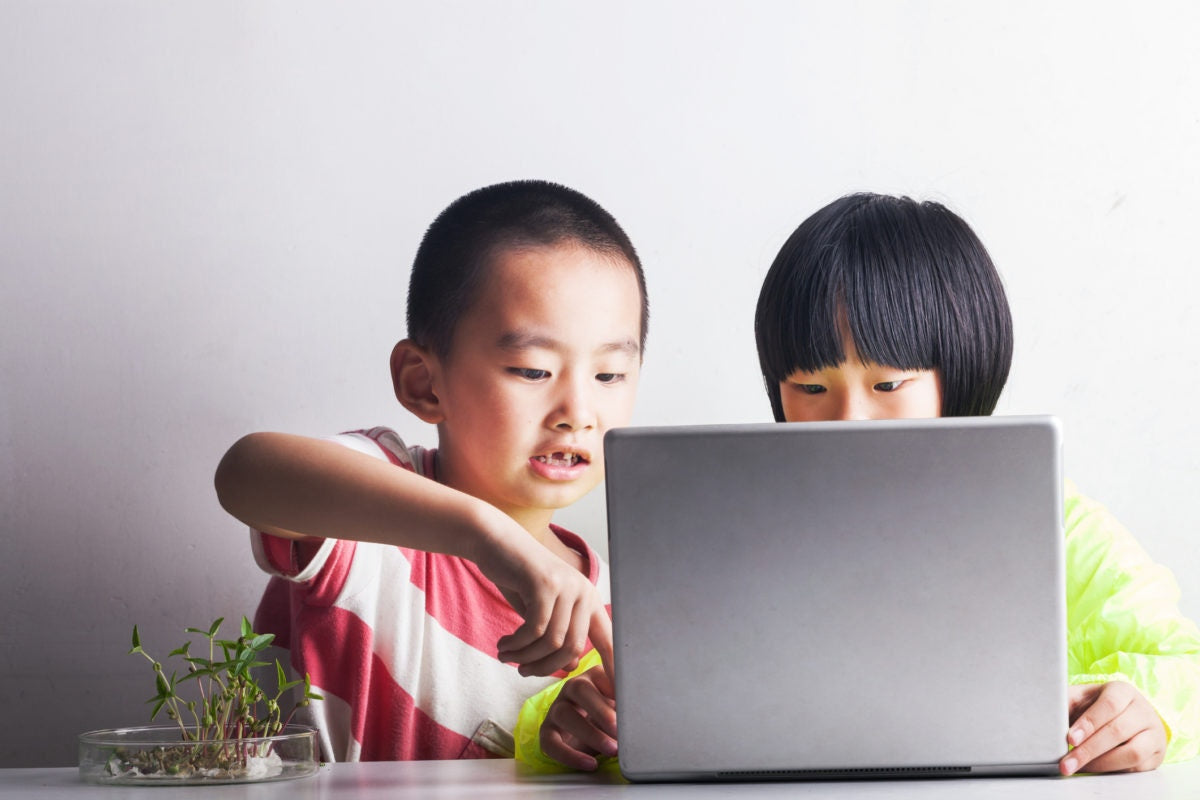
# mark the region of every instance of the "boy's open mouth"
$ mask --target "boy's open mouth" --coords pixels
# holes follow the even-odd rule
[[[557,451],[551,454],[534,456],[534,460],[553,466],[568,467],[573,466],[579,463],[587,463],[587,459],[579,453]]]

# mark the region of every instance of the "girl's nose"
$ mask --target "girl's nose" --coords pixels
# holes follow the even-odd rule
[[[869,420],[874,418],[871,400],[861,392],[854,390],[849,390],[844,393],[839,406],[837,419],[841,421]]]

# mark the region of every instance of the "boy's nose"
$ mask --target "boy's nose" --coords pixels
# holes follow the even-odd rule
[[[553,427],[562,430],[583,430],[593,427],[596,423],[594,407],[591,397],[586,388],[572,385],[565,388],[552,415],[551,423]]]

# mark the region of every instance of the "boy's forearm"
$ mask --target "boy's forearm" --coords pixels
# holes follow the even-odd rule
[[[494,537],[488,518],[502,513],[480,500],[384,462],[329,441],[278,433],[255,433],[242,438],[231,447],[218,466],[214,481],[220,503],[231,515],[259,530],[291,538],[310,536],[380,542],[475,559],[484,539]]]

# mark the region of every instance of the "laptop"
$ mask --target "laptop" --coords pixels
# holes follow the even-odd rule
[[[1060,425],[1053,417],[976,417],[943,419],[614,429],[604,439],[621,771],[630,780],[671,781],[1056,774],[1068,727],[1065,592]]]

